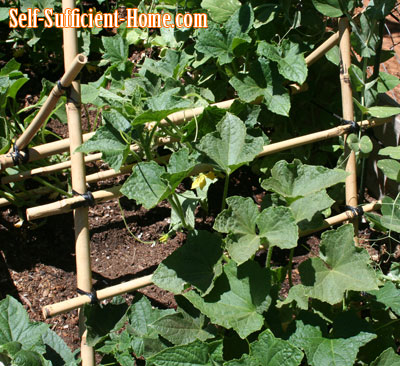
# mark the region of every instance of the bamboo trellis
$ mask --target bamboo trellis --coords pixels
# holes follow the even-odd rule
[[[85,171],[85,163],[101,159],[101,154],[92,154],[84,157],[82,153],[75,152],[76,148],[93,136],[93,133],[82,135],[80,116],[80,84],[75,78],[87,60],[85,56],[77,54],[77,46],[76,29],[66,27],[63,31],[64,41],[64,60],[66,72],[57,87],[53,89],[47,101],[29,127],[16,142],[20,161],[34,161],[70,150],[71,160],[66,162],[29,170],[1,178],[3,184],[22,180],[40,174],[47,174],[66,169],[71,168],[72,187],[79,195],[45,205],[27,209],[26,213],[28,220],[74,211],[77,269],[77,286],[87,294],[64,301],[43,307],[43,314],[46,318],[81,307],[91,301],[89,295],[92,291],[89,238],[88,207],[81,207],[81,203],[85,201],[86,183],[112,177],[130,172],[133,165],[124,166],[118,172],[112,169],[86,176]],[[339,43],[342,57],[341,74],[341,82],[343,107],[343,119],[353,121],[353,111],[351,91],[347,71],[350,65],[350,32],[347,18],[342,18],[339,23],[339,30],[306,58],[306,65],[310,66],[334,46]],[[54,107],[63,89],[69,86],[67,112],[70,138],[34,147],[22,152],[39,128]],[[353,125],[342,125],[334,128],[279,142],[264,146],[263,151],[256,157],[261,157],[299,146],[347,134]],[[96,292],[97,300],[102,300],[152,284],[152,274],[104,289]],[[347,169],[351,174],[346,184],[346,203],[351,206],[357,206],[357,193],[355,169],[355,156],[350,151]],[[338,215],[326,219],[320,228],[300,233],[301,237],[356,217],[358,213],[350,209]],[[80,330],[82,338],[81,353],[83,366],[95,365],[93,349],[86,344],[85,331],[82,317],[80,317]],[[201,107],[174,113],[168,117],[170,122],[180,124],[190,120],[203,112],[205,108]],[[119,185],[109,189],[92,192],[95,203],[120,197]],[[17,163],[14,150],[8,154],[0,156],[0,171]],[[358,122],[358,126],[362,128],[374,127],[391,121],[393,119],[375,119]],[[379,201],[362,206],[365,213],[381,207]],[[234,99],[212,105],[228,110],[235,100]],[[305,89],[306,85],[288,85],[292,93],[300,92]],[[62,0],[63,9],[75,7],[75,0]],[[211,168],[206,164],[195,168],[192,175]],[[131,149],[137,152],[138,146],[132,145]],[[160,144],[168,143],[170,140],[163,140]],[[4,203],[0,198],[0,206]]]

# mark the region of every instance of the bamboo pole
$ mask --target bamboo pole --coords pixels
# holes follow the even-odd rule
[[[97,291],[96,294],[99,301],[136,290],[149,285],[153,284],[152,275],[149,275],[136,279],[100,290]],[[43,315],[46,319],[59,314],[81,307],[86,304],[90,303],[89,296],[81,295],[74,298],[69,299],[61,302],[49,305],[43,307],[42,311]]]
[[[343,135],[351,127],[348,125],[343,125],[323,131],[311,134],[264,146],[263,151],[256,156],[258,158],[278,152],[303,145]],[[75,197],[66,199],[43,205],[26,209],[26,216],[29,221],[49,216],[70,212],[73,206],[85,201],[82,197],[77,196]],[[122,196],[119,192],[120,186],[113,186],[115,187],[105,190],[100,190],[92,193],[96,202],[110,200]],[[358,123],[360,127],[375,127],[392,121],[392,118],[386,118],[380,119],[365,120]],[[200,170],[205,171],[210,169],[210,165],[202,165]],[[114,174],[113,176],[124,174],[112,171],[108,173],[102,172],[104,174]],[[193,174],[197,174],[200,172],[199,167],[197,167],[193,170]]]
[[[340,80],[342,100],[343,118],[346,120],[353,121],[354,115],[352,92],[349,73],[349,69],[351,65],[351,54],[350,31],[349,21],[347,17],[343,17],[339,19],[339,43],[341,59],[340,76]],[[346,166],[346,171],[350,173],[345,182],[346,200],[346,204],[350,206],[356,207],[358,203],[357,190],[356,158],[355,152],[349,149],[346,143],[348,134],[345,134],[344,140],[345,142],[345,156],[348,158]],[[358,236],[358,220],[353,220],[356,239]]]
[[[83,153],[74,151],[83,143],[81,120],[81,111],[80,107],[81,101],[80,81],[73,81],[68,93],[66,106],[70,140],[71,169],[72,187],[77,193],[82,194],[86,193],[85,165]],[[91,270],[90,247],[89,225],[88,218],[88,207],[78,207],[74,212],[75,246],[77,273],[77,287],[81,290],[90,293],[92,290],[92,275]],[[64,67],[67,68],[78,53],[78,45],[77,32],[76,28],[64,27],[63,32],[64,58]],[[86,341],[87,331],[85,327],[83,313],[79,312],[79,327],[81,339],[81,357],[83,366],[94,366],[95,362],[94,351],[93,347],[89,347]],[[62,10],[73,9],[76,7],[75,0],[62,0]]]
[[[335,216],[325,219],[323,225],[318,228],[319,229],[314,229],[302,231],[299,234],[301,237],[309,235],[316,232],[327,228],[344,222],[351,219],[357,218],[357,216],[352,210],[348,210],[344,212]],[[376,201],[371,203],[361,206],[364,212],[370,212],[379,209],[381,206],[381,201]]]
[[[74,79],[75,79],[83,67],[87,62],[87,57],[82,54],[78,54],[71,62],[70,66],[66,70],[59,82],[60,86],[56,85],[54,86],[45,102],[35,117],[26,129],[16,141],[16,145],[21,150],[25,148],[29,143],[53,110],[64,91],[63,88],[69,87]]]
[[[17,174],[1,177],[1,184],[6,184],[21,181],[32,177],[36,175],[44,175],[53,173],[67,169],[71,167],[71,161],[70,160],[63,162],[59,163],[48,166],[31,169],[26,171],[18,172]],[[86,164],[87,163],[95,161],[100,160],[102,155],[101,153],[96,153],[98,154],[93,154],[85,156],[84,160]]]
[[[43,167],[35,168],[30,170],[19,172],[16,174],[2,177],[0,181],[4,184],[15,182],[30,178],[35,175],[43,175],[48,174],[67,169],[71,167],[71,160],[59,163]],[[97,153],[95,154],[91,154],[84,157],[85,164],[87,163],[99,160],[102,158],[102,153]],[[139,149],[138,145],[134,144],[130,146],[130,150],[137,152]],[[160,144],[165,144],[171,141],[171,139],[160,139]]]
[[[340,136],[346,133],[351,127],[350,125],[341,125],[336,127],[326,130],[302,136],[294,138],[264,146],[263,151],[257,156],[260,157],[304,145]],[[377,119],[365,120],[357,123],[362,128],[368,128],[377,126],[393,121],[393,118],[384,118],[382,119]]]
[[[66,139],[60,140],[36,146],[36,147],[29,148],[29,157],[28,162],[36,161],[45,158],[49,156],[66,152],[70,146],[70,139],[68,138]],[[0,155],[0,171],[2,171],[9,167],[14,166],[11,156],[7,155]],[[83,142],[89,140],[94,134],[94,132],[83,135]],[[20,153],[24,155],[26,153],[22,152]]]
[[[310,54],[309,54],[305,59],[307,66],[310,66],[318,60],[324,55],[332,48],[339,43],[339,32],[336,32],[318,47]]]
[[[100,301],[119,295],[130,292],[149,285],[153,284],[152,275],[148,275],[140,278],[129,281],[124,283],[99,290],[96,293],[98,300]],[[58,303],[45,306],[42,309],[43,315],[46,319],[78,308],[91,302],[88,296],[81,295]],[[339,224],[355,216],[353,211],[349,210],[338,215],[325,219],[323,225],[316,229],[305,231],[299,233],[300,237],[323,230],[331,226]],[[364,212],[369,212],[379,208],[381,203],[378,201],[362,206]]]

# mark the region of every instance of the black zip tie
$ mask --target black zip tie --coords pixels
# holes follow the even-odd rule
[[[23,164],[27,163],[29,160],[29,149],[27,148],[23,149],[24,155],[21,154],[21,150],[18,147],[16,143],[14,143],[13,146],[13,150],[9,155],[11,156],[13,163],[14,166],[16,166],[22,163]]]
[[[78,288],[76,290],[78,294],[83,295],[85,295],[89,297],[90,299],[90,304],[97,304],[99,303],[99,299],[98,298],[95,290],[93,288],[91,292],[87,292],[82,290]]]
[[[85,192],[87,193],[81,194],[79,193],[74,190],[72,190],[73,195],[76,196],[80,196],[85,199],[83,200],[85,201],[77,202],[73,203],[71,206],[72,209],[83,207],[94,206],[95,204],[95,200],[92,193],[89,191]]]
[[[355,217],[362,216],[364,213],[363,207],[361,206],[354,207],[354,206],[347,205],[345,206],[346,210],[350,210]]]
[[[59,81],[58,79],[57,83],[57,87],[60,92],[62,92],[68,90],[70,87],[63,86],[60,79]]]
[[[81,102],[78,101],[74,99],[70,96],[68,96],[67,99],[67,103],[71,103],[75,105],[74,106],[78,109],[81,107]]]
[[[341,121],[341,125],[349,125],[350,127],[348,131],[349,133],[353,133],[358,134],[360,130],[360,127],[357,122],[351,120],[347,120],[335,113],[329,110],[323,106],[314,101],[311,101],[312,104],[323,110],[334,117]]]

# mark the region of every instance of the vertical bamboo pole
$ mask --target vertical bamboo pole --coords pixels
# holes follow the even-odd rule
[[[81,194],[86,193],[86,186],[84,157],[82,153],[76,153],[75,149],[83,143],[82,137],[80,101],[80,85],[79,81],[73,81],[67,95],[67,102],[66,106],[70,141],[71,167],[72,187],[77,193]],[[74,221],[76,249],[77,283],[77,287],[86,292],[91,292],[92,288],[92,279],[90,257],[90,239],[89,234],[88,211],[88,207],[82,207],[74,210]],[[64,27],[63,32],[64,56],[64,65],[66,70],[74,58],[78,53],[78,45],[76,29]],[[95,366],[94,349],[86,344],[86,331],[84,325],[84,320],[83,315],[80,311],[79,318],[79,324],[81,340],[81,357],[83,366]],[[75,0],[62,0],[63,13],[68,9],[75,9]]]
[[[343,119],[353,121],[354,119],[354,114],[352,92],[349,74],[349,69],[351,65],[351,54],[350,31],[349,21],[347,17],[342,17],[339,21],[339,43],[341,59],[340,74],[340,78],[342,101]],[[356,156],[354,151],[350,150],[346,143],[348,134],[345,134],[345,153],[348,158],[346,166],[346,171],[351,174],[347,178],[345,183],[346,199],[346,205],[356,207],[358,203],[357,194]],[[355,233],[355,239],[358,243],[358,221],[356,217],[353,221]]]

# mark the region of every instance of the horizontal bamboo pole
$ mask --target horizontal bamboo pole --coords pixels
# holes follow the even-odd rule
[[[339,43],[339,32],[336,32],[324,42],[305,58],[305,59],[307,66],[310,66],[314,63],[324,55],[332,48]]]
[[[139,278],[123,283],[103,289],[97,291],[96,294],[99,301],[130,292],[144,287],[153,284],[152,275],[148,275],[143,277]],[[85,295],[79,295],[79,296],[57,303],[50,305],[44,306],[42,310],[44,318],[49,318],[56,315],[79,308],[86,304],[90,303],[89,297]]]
[[[327,130],[303,136],[264,146],[263,151],[256,156],[258,158],[278,152],[303,145],[339,136],[345,133],[352,126],[348,125],[342,125],[337,127]],[[75,197],[66,199],[43,205],[26,209],[26,216],[29,221],[45,217],[69,212],[75,204],[85,201],[82,197],[77,196]],[[105,190],[100,190],[92,193],[96,202],[110,200],[114,198],[119,198],[121,195],[119,191],[120,186],[114,186],[113,188]],[[363,128],[378,126],[392,121],[392,118],[365,120],[357,123]],[[108,173],[103,172],[103,174],[112,174],[115,176],[123,173],[116,172],[112,170]],[[208,165],[201,168],[206,170],[210,168]],[[194,170],[198,172],[198,168]]]
[[[25,171],[19,172],[16,174],[5,176],[1,178],[1,183],[4,184],[21,181],[32,177],[36,175],[44,175],[53,173],[67,169],[71,167],[71,161],[69,160],[67,161],[47,166],[41,167],[36,168]],[[100,152],[96,154],[91,154],[84,157],[85,163],[96,161],[101,159],[102,155]]]
[[[168,119],[173,123],[178,125],[186,122],[189,121],[196,116],[200,115],[204,111],[205,107],[196,107],[198,108],[194,108],[176,112],[168,116]],[[217,107],[221,109],[229,109],[233,103],[234,103],[235,99],[231,99],[229,100],[212,104],[209,106]],[[163,125],[167,124],[167,120],[162,120],[160,123]]]
[[[61,214],[69,212],[77,205],[84,203],[85,199],[80,195],[65,199],[48,204],[26,209],[27,219],[29,221],[45,217],[50,216]],[[93,197],[96,202],[101,202],[121,197],[122,195],[119,191],[121,186],[115,186],[102,190],[92,192]]]
[[[66,88],[70,86],[72,82],[77,76],[83,67],[87,62],[87,57],[82,54],[78,54],[73,60],[71,64],[60,80],[61,88],[56,85],[54,86],[45,102],[35,117],[26,129],[16,141],[16,145],[21,150],[26,147],[51,113],[56,105],[63,92],[62,88]]]
[[[351,127],[350,125],[341,125],[336,127],[326,130],[302,136],[294,138],[264,146],[263,151],[257,156],[260,157],[304,145],[340,136],[346,133]],[[385,118],[379,119],[364,120],[358,123],[361,128],[366,128],[378,126],[389,122],[393,121],[393,118]]]
[[[69,150],[70,144],[70,138],[65,139],[56,141],[36,146],[29,149],[29,157],[28,162],[36,161],[47,157],[53,155],[63,153]],[[14,166],[11,156],[7,154],[8,155],[0,155],[0,171],[2,171],[9,167]],[[94,134],[94,132],[90,132],[92,133],[82,134],[83,141],[89,140]],[[21,151],[21,155],[25,156],[25,152]]]
[[[136,290],[143,287],[153,284],[152,275],[148,275],[143,277],[97,291],[96,294],[99,301]],[[44,318],[49,318],[78,308],[86,304],[90,303],[89,297],[84,295],[79,295],[79,296],[57,303],[49,305],[43,307],[42,311]],[[325,219],[323,225],[317,229],[300,232],[300,236],[305,236],[322,230],[334,225],[339,224],[356,216],[354,214],[350,209],[338,215]],[[362,206],[364,212],[369,212],[380,208],[380,202],[379,201],[371,203]]]
[[[67,169],[71,167],[71,160],[59,163],[52,165],[32,169],[27,171],[19,172],[16,174],[2,177],[0,181],[2,184],[6,184],[19,181],[30,178],[35,175],[41,175],[50,174],[59,171]],[[98,153],[94,154],[91,154],[84,157],[85,164],[87,163],[99,160],[102,158],[102,153]],[[139,149],[138,145],[134,144],[130,146],[130,150],[137,152]],[[171,141],[170,139],[160,139],[161,144],[165,144]]]
[[[313,229],[299,232],[300,237],[306,236],[311,234],[325,229],[332,226],[342,223],[345,221],[358,217],[352,210],[347,210],[347,211],[332,217],[325,219],[323,225],[317,229]],[[371,203],[361,206],[364,212],[368,212],[376,210],[381,207],[381,201],[376,201]]]

